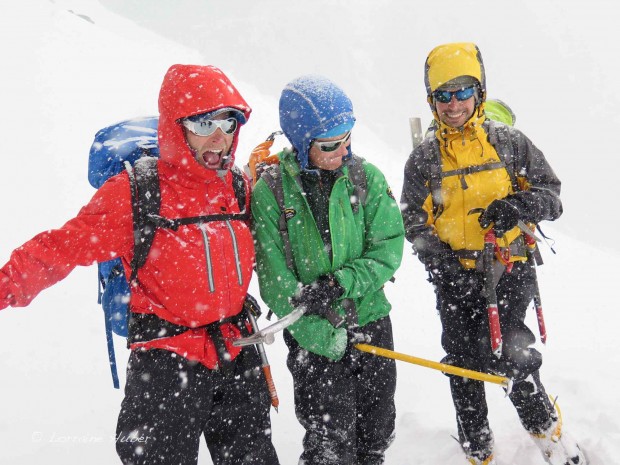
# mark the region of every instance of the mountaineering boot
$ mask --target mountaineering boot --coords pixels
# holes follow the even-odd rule
[[[469,463],[473,465],[496,465],[493,455],[494,441],[494,437],[486,419],[484,420],[485,426],[474,433],[469,433],[469,439],[466,439],[465,432],[462,427],[462,422],[459,421],[458,426],[459,438],[458,440],[464,452]]]
[[[493,450],[493,446],[494,442],[492,432],[488,430],[488,434],[481,435],[486,441],[483,446],[481,443],[478,447],[473,447],[473,444],[469,442],[461,442],[461,445],[468,461],[472,465],[497,465],[497,463],[494,459]]]
[[[475,432],[469,434],[469,439],[466,439],[464,431],[462,427],[462,422],[459,417],[458,429],[459,437],[458,441],[464,452],[469,463],[473,465],[497,465],[493,455],[494,437],[486,419],[484,420],[485,426]]]
[[[483,460],[479,459],[476,457],[468,457],[468,460],[471,465],[497,465],[497,463],[494,459],[493,455],[492,454]]]
[[[554,407],[558,415],[553,415],[553,422],[550,427],[541,433],[530,433],[530,435],[541,451],[546,462],[551,465],[587,465],[587,461],[579,446],[571,436],[563,430],[561,412],[557,403],[554,403]]]

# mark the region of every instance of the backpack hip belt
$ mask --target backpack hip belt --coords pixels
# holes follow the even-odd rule
[[[159,317],[155,314],[147,313],[138,313],[132,312],[129,321],[129,335],[127,341],[128,349],[134,344],[146,343],[153,340],[172,337],[180,335],[188,331],[194,331],[204,329],[214,343],[220,363],[218,365],[219,368],[226,369],[230,366],[231,359],[229,355],[220,329],[223,324],[231,324],[239,329],[242,337],[247,337],[251,335],[247,325],[249,321],[246,314],[245,307],[237,314],[205,325],[199,326],[194,328],[175,324]]]

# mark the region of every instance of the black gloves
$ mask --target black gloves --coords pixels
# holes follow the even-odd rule
[[[295,307],[305,307],[305,315],[317,315],[327,317],[328,312],[332,311],[332,303],[344,294],[344,290],[332,275],[323,275],[312,283],[302,287],[299,293],[291,298],[291,304]]]
[[[499,199],[493,201],[479,217],[479,223],[482,228],[488,228],[492,223],[494,224],[493,228],[497,237],[501,237],[508,231],[515,227],[520,219],[520,210],[506,199]]]

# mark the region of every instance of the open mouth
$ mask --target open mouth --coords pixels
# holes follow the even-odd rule
[[[212,150],[214,151],[207,150],[202,154],[202,158],[205,164],[209,167],[219,167],[222,158],[223,150],[219,149],[220,150]]]

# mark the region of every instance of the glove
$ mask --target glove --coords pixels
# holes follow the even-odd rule
[[[492,223],[494,224],[493,228],[497,237],[501,237],[508,231],[515,227],[520,219],[520,210],[511,203],[504,199],[499,199],[493,201],[479,217],[479,223],[482,228],[488,228]]]
[[[327,317],[327,313],[332,310],[332,303],[340,297],[345,291],[336,280],[333,275],[323,275],[312,283],[302,287],[299,293],[291,298],[291,304],[295,307],[305,307],[305,315],[318,315],[323,317]]]

